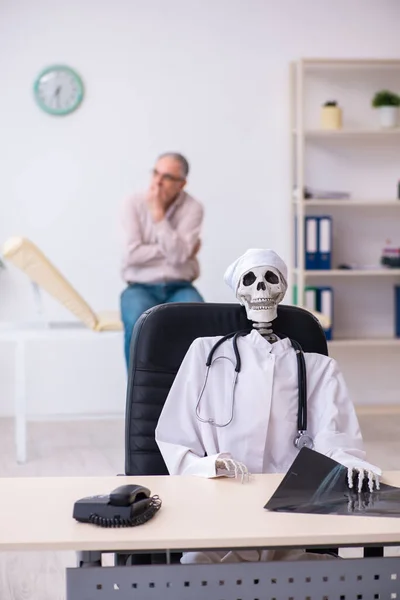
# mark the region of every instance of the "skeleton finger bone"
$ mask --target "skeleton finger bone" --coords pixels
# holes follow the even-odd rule
[[[379,490],[380,488],[380,478],[377,474],[370,471],[368,472],[369,478],[369,488],[370,492],[373,492],[374,491],[374,487],[375,485],[375,490]],[[371,484],[370,481],[370,477],[371,479]]]
[[[249,481],[249,472],[247,468],[244,464],[240,463],[241,475],[241,482],[243,483]]]
[[[364,479],[365,472],[364,469],[359,469],[358,472],[358,490],[359,494],[361,492]]]
[[[371,471],[368,471],[368,487],[371,494],[374,490],[374,488],[379,491],[380,487],[380,484],[379,475]]]
[[[216,464],[216,469],[217,475],[221,475],[238,479],[240,478],[241,482],[248,481],[249,477],[249,473],[247,467],[243,464],[239,462],[232,459],[217,459]]]
[[[347,480],[349,488],[352,489],[357,481],[357,492],[361,493],[363,484],[366,479],[368,480],[368,488],[370,493],[376,490],[379,490],[380,488],[379,476],[372,471],[359,468],[349,467],[347,471]]]
[[[353,470],[355,470],[351,467],[349,467],[347,471],[347,476],[348,486],[351,490],[353,487]]]

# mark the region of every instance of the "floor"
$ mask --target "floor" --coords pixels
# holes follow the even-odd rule
[[[94,421],[33,423],[29,424],[29,462],[21,466],[14,464],[13,423],[10,419],[0,419],[0,438],[2,442],[2,453],[0,457],[0,476],[81,476],[112,475],[124,472],[124,420],[102,420]],[[70,552],[50,552],[32,553],[0,553],[0,600],[65,600],[65,584],[64,575],[65,567],[75,565],[75,554]],[[373,415],[359,417],[370,462],[377,464],[385,470],[400,470],[400,414]]]

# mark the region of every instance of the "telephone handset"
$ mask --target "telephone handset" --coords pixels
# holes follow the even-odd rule
[[[109,495],[101,495],[86,497],[75,502],[73,512],[73,518],[80,522],[90,523],[104,527],[127,527],[140,525],[145,523],[152,518],[161,507],[161,499],[157,496],[151,496],[150,490],[145,487],[137,485],[124,485],[114,489]]]

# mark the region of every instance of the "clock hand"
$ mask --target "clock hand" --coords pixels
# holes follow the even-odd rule
[[[60,108],[60,98],[61,86],[57,86],[56,91],[55,89],[54,95],[57,101],[57,107]]]

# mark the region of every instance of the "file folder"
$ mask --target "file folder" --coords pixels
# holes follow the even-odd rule
[[[395,336],[400,339],[400,286],[395,286],[394,290],[395,294],[394,301],[394,306]]]
[[[319,294],[318,310],[323,314],[329,317],[331,324],[329,328],[324,330],[327,341],[333,340],[333,289],[330,287],[319,287]]]
[[[331,269],[332,241],[332,218],[329,216],[318,217],[318,249],[317,268],[321,270],[327,270]]]
[[[305,217],[305,270],[314,270],[320,268],[318,265],[318,218],[309,216],[310,217]]]

